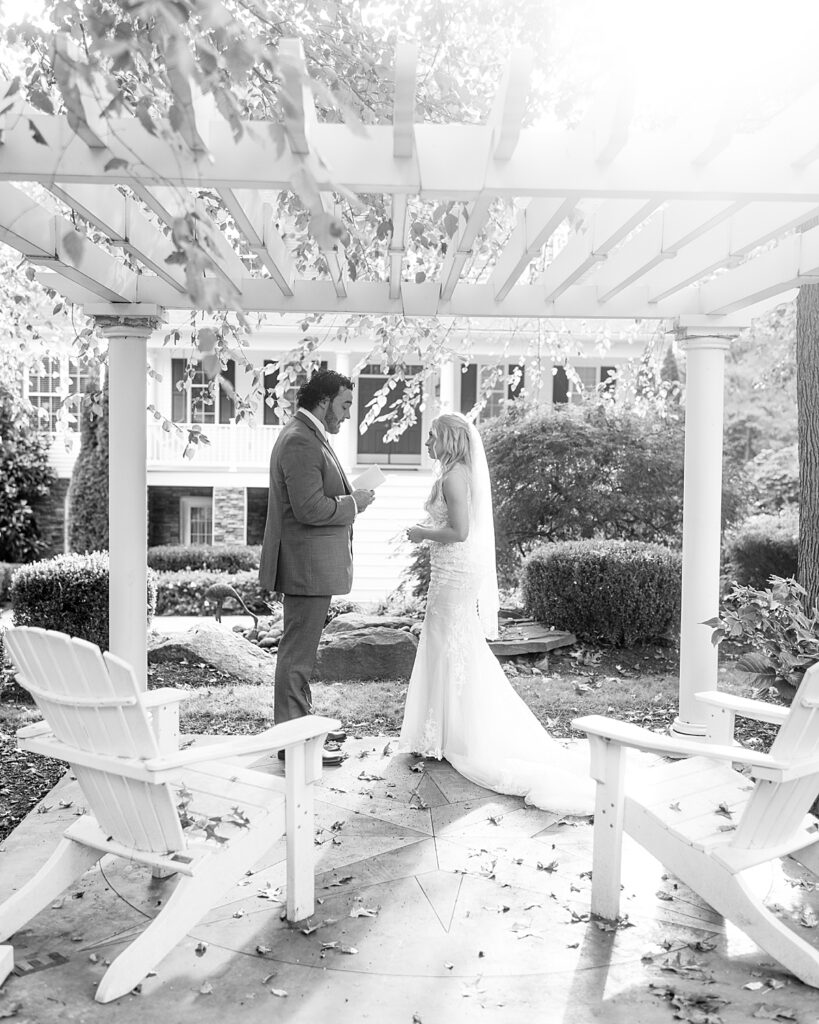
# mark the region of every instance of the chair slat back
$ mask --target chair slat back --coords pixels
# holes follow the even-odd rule
[[[158,744],[131,667],[111,653],[102,654],[97,646],[64,634],[32,627],[13,627],[5,633],[5,643],[18,669],[20,684],[30,692],[58,741],[85,753],[94,753],[108,759],[100,769],[77,765],[66,755],[93,814],[104,832],[123,844],[144,851],[166,853],[186,847],[171,786],[128,778],[117,771],[117,758],[146,759],[160,756]]]
[[[84,751],[124,757],[150,758],[158,756],[159,749],[133,673],[127,664],[109,654],[104,657],[96,645],[61,633],[30,627],[16,627],[7,631],[6,642],[21,674],[20,682],[30,693],[59,740]]]
[[[819,773],[786,782],[779,783],[759,779],[732,841],[732,845],[753,849],[763,848],[788,840],[800,826],[819,792]],[[787,718],[780,728],[770,751],[771,755],[784,761],[791,761],[816,754],[819,749],[819,662],[807,671],[794,698]]]

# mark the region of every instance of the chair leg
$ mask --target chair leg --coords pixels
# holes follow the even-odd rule
[[[71,884],[102,858],[102,852],[84,846],[72,840],[63,838],[49,859],[34,876],[0,906],[0,941],[12,935],[53,901]]]
[[[100,982],[95,995],[96,1002],[106,1003],[129,993],[162,958],[169,953],[216,902],[272,845],[271,835],[261,828],[241,837],[234,837],[227,848],[222,849],[198,864],[195,874],[182,876],[160,912],[138,937],[113,961]]]
[[[315,852],[313,831],[314,811],[313,789],[307,780],[317,758],[320,762],[321,753],[320,738],[297,748],[289,748],[286,763],[286,800],[285,804],[286,824],[287,899],[286,909],[287,919],[291,921],[301,920],[312,915],[315,908]]]
[[[625,768],[623,747],[613,744],[606,744],[597,737],[591,736],[591,774],[597,781],[594,819],[591,910],[594,915],[610,920],[615,920],[619,914],[624,802],[624,776]]]

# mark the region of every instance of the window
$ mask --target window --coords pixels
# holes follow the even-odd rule
[[[30,368],[28,379],[28,400],[37,411],[40,429],[49,432],[57,432],[57,415],[61,402],[61,371],[59,356],[45,356]]]
[[[574,379],[570,379],[564,366],[557,366],[553,375],[552,400],[554,404],[576,403],[581,401],[583,395],[598,389],[608,391],[613,390],[615,383],[616,367],[610,366],[575,366],[571,368],[579,379],[582,389],[578,387]]]
[[[233,395],[235,384],[235,360],[228,360],[226,368],[221,371],[221,380],[210,394],[210,386],[211,382],[200,366],[194,366],[192,377],[188,377],[188,359],[174,358],[172,362],[171,399],[172,421],[180,423],[218,424],[228,424],[235,414]]]
[[[278,383],[279,372],[277,368],[264,376],[265,399],[263,403],[263,425],[278,425],[285,422],[296,410],[296,397],[298,389],[308,378],[308,372],[299,373],[293,386],[287,389],[283,397],[283,403],[277,396],[275,406],[269,406],[266,401],[268,389],[275,389]],[[329,368],[326,360],[310,364],[309,371],[310,375],[317,370],[324,370]]]
[[[461,396],[460,407],[462,413],[468,414],[477,401],[481,401],[486,394],[486,403],[479,413],[478,422],[485,422],[501,414],[509,401],[516,400],[524,385],[525,371],[523,366],[516,364],[510,364],[506,367],[493,364],[468,364],[461,374]]]
[[[213,529],[213,502],[211,497],[190,496],[180,498],[180,540],[182,544],[199,545],[212,545]]]

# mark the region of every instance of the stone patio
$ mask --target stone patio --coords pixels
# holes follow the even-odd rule
[[[819,1016],[819,993],[786,975],[737,930],[724,922],[627,839],[623,927],[588,920],[592,829],[587,819],[563,819],[469,784],[448,765],[394,754],[395,741],[382,736],[347,741],[349,756],[341,768],[327,770],[316,794],[317,907],[314,917],[294,928],[283,921],[284,845],[280,842],[145,980],[140,991],[104,1007],[92,997],[105,965],[153,914],[174,880],[154,881],[144,869],[107,860],[14,938],[17,967],[0,994],[0,1018],[16,1009],[15,1024],[109,1021],[126,1024],[164,1019],[170,1024],[246,1021],[425,1024],[481,1021],[514,1024],[536,1020],[565,1023],[686,1021],[737,1024],[757,1018],[815,1022]],[[61,831],[83,803],[76,783],[67,776],[4,843],[0,855],[0,899],[47,858]],[[795,867],[789,876],[771,880],[770,896],[796,919],[807,906],[819,911],[819,898]],[[281,772],[279,761],[263,761],[267,771]]]

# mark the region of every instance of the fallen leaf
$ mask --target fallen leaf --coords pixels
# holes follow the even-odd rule
[[[213,993],[213,987],[210,982],[204,982],[199,989],[199,993],[205,995],[209,995]]]
[[[284,998],[288,997],[288,991],[281,989],[271,988],[270,990],[271,994],[275,996],[280,998]]]
[[[357,948],[343,945],[339,947],[341,952],[345,954],[354,955],[358,953]]]
[[[354,876],[344,876],[341,878],[333,881],[327,884],[324,888],[334,887],[343,885],[353,880]]]
[[[446,961],[444,964],[445,969],[449,970],[453,970],[454,966],[453,962]]]
[[[350,910],[349,916],[353,918],[364,917],[373,918],[377,916],[380,908],[355,907]]]
[[[765,983],[761,981],[753,981],[743,985],[742,988],[751,991],[757,991],[761,989],[765,988]]]
[[[410,771],[418,773],[425,771],[425,762],[422,760],[410,766]]]
[[[545,864],[539,861],[537,863],[537,869],[551,873],[555,872],[558,867],[558,860],[553,860]]]
[[[672,901],[674,897],[672,894],[664,890],[658,890],[655,895],[661,900],[668,901]]]
[[[801,912],[798,920],[800,925],[807,928],[815,928],[819,923],[819,919],[810,906],[804,906]]]
[[[255,948],[256,953],[263,956],[267,955],[271,953],[273,948],[262,945],[257,945]]]
[[[488,819],[488,823],[499,826],[503,819],[503,815],[498,815],[494,816],[490,816]]]
[[[675,801],[669,804],[669,809],[679,812],[681,810],[679,801]]]
[[[733,818],[733,813],[725,802],[721,802],[718,806],[715,812],[717,814],[723,816],[727,818]]]

